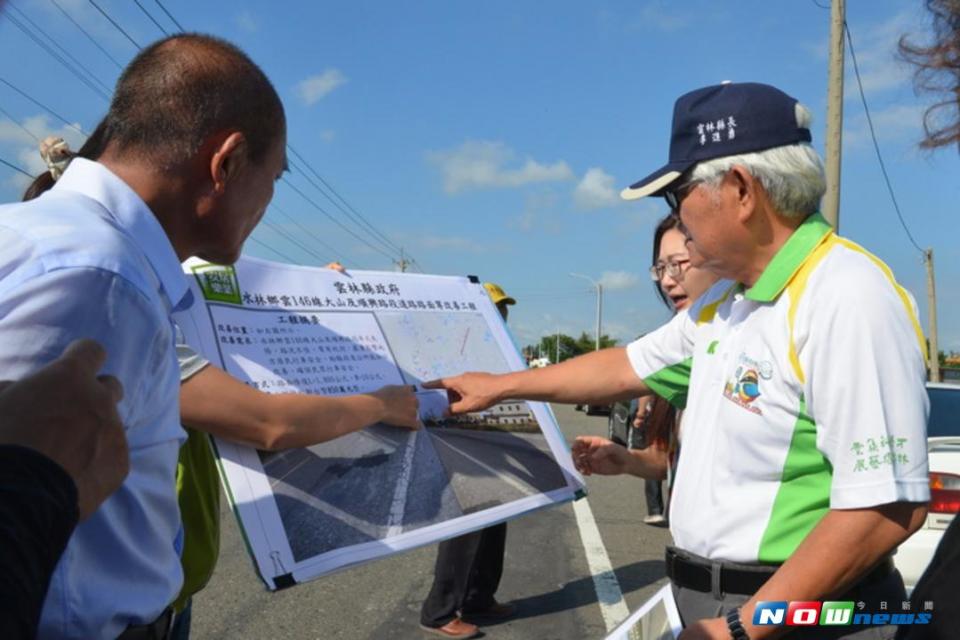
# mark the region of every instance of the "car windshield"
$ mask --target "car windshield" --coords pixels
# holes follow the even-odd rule
[[[928,426],[928,437],[960,436],[960,386],[956,389],[928,388],[928,392],[930,400],[930,414]]]

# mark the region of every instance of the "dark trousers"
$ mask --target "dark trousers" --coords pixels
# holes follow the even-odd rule
[[[421,623],[426,626],[435,627],[443,626],[464,612],[485,610],[495,603],[494,595],[498,587],[502,575],[507,525],[503,523],[439,543],[432,588],[421,608]]]
[[[648,515],[664,515],[664,509],[662,487],[662,482],[658,480],[645,479],[645,493]]]

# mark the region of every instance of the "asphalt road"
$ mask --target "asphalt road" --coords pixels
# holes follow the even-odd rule
[[[255,573],[232,514],[223,509],[221,555],[216,573],[207,588],[194,599],[193,638],[399,639],[429,637],[419,630],[419,607],[432,582],[435,547],[426,547],[345,571],[275,593],[268,593]],[[487,638],[509,640],[576,640],[605,637],[607,632],[573,507],[569,504],[528,515],[509,524],[504,575],[497,599],[517,604],[517,615],[509,621],[482,627]],[[588,477],[589,503],[628,608],[634,611],[664,583],[663,549],[670,539],[667,530],[642,525],[645,509],[642,481],[632,478]],[[605,435],[606,417],[587,417],[570,407],[553,407],[567,440],[581,434]]]

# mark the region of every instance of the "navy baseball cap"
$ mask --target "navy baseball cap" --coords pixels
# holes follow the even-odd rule
[[[675,103],[668,164],[620,192],[622,198],[628,200],[660,195],[685,172],[699,162],[727,156],[759,151],[802,142],[811,142],[810,129],[798,127],[796,112],[797,100],[772,86],[756,83],[724,83],[695,90],[680,97]]]

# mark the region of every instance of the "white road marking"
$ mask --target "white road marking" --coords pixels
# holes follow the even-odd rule
[[[410,433],[404,454],[402,465],[393,498],[387,523],[387,537],[399,535],[402,531],[404,517],[409,486],[412,474],[413,460],[416,448],[417,438],[422,431],[418,430]]]
[[[433,439],[434,444],[438,442],[442,444],[483,469],[493,476],[504,482],[519,491],[524,495],[529,494],[531,487],[529,484],[519,482],[511,476],[504,474],[504,469],[497,469],[468,454],[463,450],[455,446],[451,443],[439,437]]]
[[[626,605],[618,580],[614,572],[587,499],[574,501],[573,507],[584,548],[588,565],[594,584],[602,616],[608,633],[628,617],[630,612]]]
[[[311,455],[305,455],[304,458],[287,471],[282,477],[276,478],[271,481],[271,488],[275,487],[277,483],[283,481],[302,466],[307,463],[315,459],[315,457]]]

